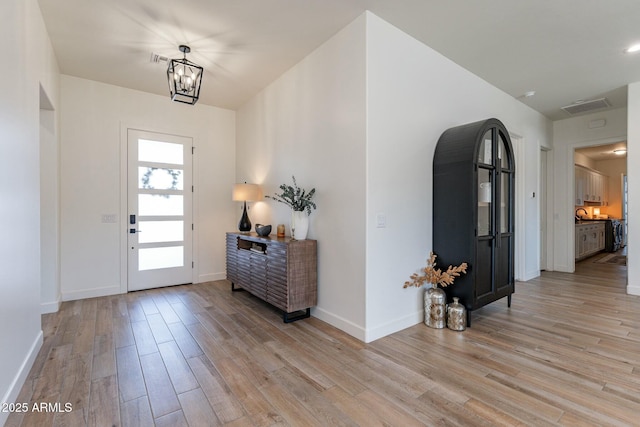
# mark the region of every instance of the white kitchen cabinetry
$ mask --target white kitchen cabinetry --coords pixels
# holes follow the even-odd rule
[[[596,171],[591,170],[581,166],[577,165],[575,167],[575,206],[581,206],[585,205],[585,202],[602,206],[608,206],[608,177]]]
[[[575,166],[575,199],[576,197],[575,205],[579,206],[583,206],[584,204],[586,192],[586,186],[585,169]]]
[[[605,222],[591,222],[593,223],[581,224],[576,224],[575,229],[575,259],[581,259],[593,255],[605,249]]]

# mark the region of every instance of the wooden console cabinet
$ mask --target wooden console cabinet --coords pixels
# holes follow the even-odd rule
[[[288,237],[282,238],[263,237],[253,233],[228,232],[226,239],[226,255],[227,279],[231,282],[232,290],[245,290],[283,311],[283,320],[287,323],[310,316],[310,307],[317,305],[317,242],[313,240],[294,240]]]

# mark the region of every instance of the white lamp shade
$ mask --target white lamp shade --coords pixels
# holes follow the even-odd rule
[[[263,196],[261,187],[257,184],[250,184],[244,183],[242,184],[235,184],[233,188],[232,197],[232,201],[256,201],[261,200]]]

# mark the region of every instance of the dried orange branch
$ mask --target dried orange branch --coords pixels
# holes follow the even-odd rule
[[[438,285],[445,287],[454,283],[455,278],[466,272],[468,266],[466,262],[454,267],[450,265],[444,273],[441,269],[436,269],[436,260],[437,256],[432,251],[427,262],[427,266],[422,269],[423,275],[415,273],[410,276],[410,281],[405,282],[403,289],[412,286],[419,287],[427,283],[437,286]]]

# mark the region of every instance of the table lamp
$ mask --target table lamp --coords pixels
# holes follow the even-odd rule
[[[262,191],[259,185],[255,184],[249,184],[245,183],[235,184],[233,188],[232,197],[232,201],[240,201],[244,202],[243,214],[238,225],[239,231],[244,232],[250,231],[252,226],[247,213],[247,208],[246,201],[257,201],[262,199]]]

